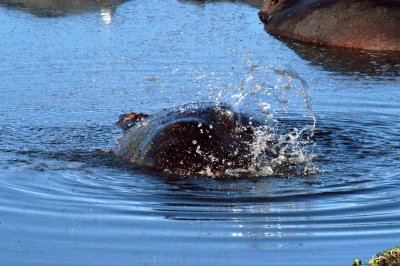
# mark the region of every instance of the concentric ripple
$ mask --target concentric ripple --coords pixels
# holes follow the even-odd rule
[[[356,256],[364,261],[377,252],[400,243],[400,202],[398,190],[400,183],[400,113],[399,66],[396,57],[363,53],[353,57],[355,51],[332,53],[323,49],[288,45],[266,34],[257,16],[257,9],[246,4],[256,1],[207,1],[203,4],[186,1],[114,1],[112,6],[95,6],[89,10],[69,11],[56,18],[40,17],[32,10],[0,5],[0,31],[2,38],[0,49],[0,265],[349,265]],[[288,136],[287,148],[297,159],[306,158],[310,164],[301,164],[301,171],[293,171],[288,175],[251,176],[223,178],[189,176],[184,178],[161,173],[145,172],[115,158],[111,152],[121,133],[114,124],[121,113],[133,112],[155,113],[163,109],[205,101],[230,104],[240,111],[257,114],[270,120],[278,136]]]

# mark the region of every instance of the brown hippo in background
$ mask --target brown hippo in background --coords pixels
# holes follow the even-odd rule
[[[34,14],[41,17],[54,17],[63,16],[71,14],[76,14],[90,11],[103,10],[104,12],[107,10],[111,10],[115,8],[128,0],[76,0],[72,1],[64,0],[0,0],[0,4],[10,7],[18,8],[23,10]]]
[[[138,114],[134,113],[122,115],[117,123],[124,131],[124,135],[118,142],[114,150],[115,155],[135,165],[142,168],[181,175],[215,175],[224,174],[227,170],[246,169],[251,165],[251,143],[253,139],[253,127],[261,124],[249,116],[236,112],[230,107],[226,105],[185,105],[177,108],[165,110],[153,115]]]
[[[263,8],[259,13],[259,17],[264,24],[267,32],[273,35],[280,36],[303,42],[339,47],[380,51],[400,51],[400,0],[266,0]]]

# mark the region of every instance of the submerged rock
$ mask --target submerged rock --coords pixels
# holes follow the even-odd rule
[[[379,1],[375,0],[266,0],[265,5],[259,13],[259,17],[264,24],[267,32],[273,35],[284,37],[303,42],[330,46],[369,50],[384,51],[400,51],[400,0],[383,0]]]

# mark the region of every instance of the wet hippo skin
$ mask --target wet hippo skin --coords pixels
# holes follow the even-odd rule
[[[400,51],[400,0],[267,0],[263,8],[259,13],[259,17],[264,24],[267,32],[273,35],[284,37],[303,42],[330,46],[379,51]]]
[[[114,150],[116,155],[138,167],[181,175],[198,174],[207,171],[214,173],[223,173],[228,169],[247,168],[251,162],[250,153],[250,144],[253,138],[252,129],[258,122],[246,115],[234,111],[228,106],[184,106],[179,108],[166,110],[150,116],[133,113],[121,116],[117,124],[124,129],[124,133]]]

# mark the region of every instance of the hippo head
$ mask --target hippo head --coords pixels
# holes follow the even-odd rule
[[[149,115],[141,113],[137,113],[131,112],[133,113],[124,114],[120,115],[118,120],[116,123],[116,125],[122,129],[124,131],[125,131],[134,126],[136,123],[149,116]]]

